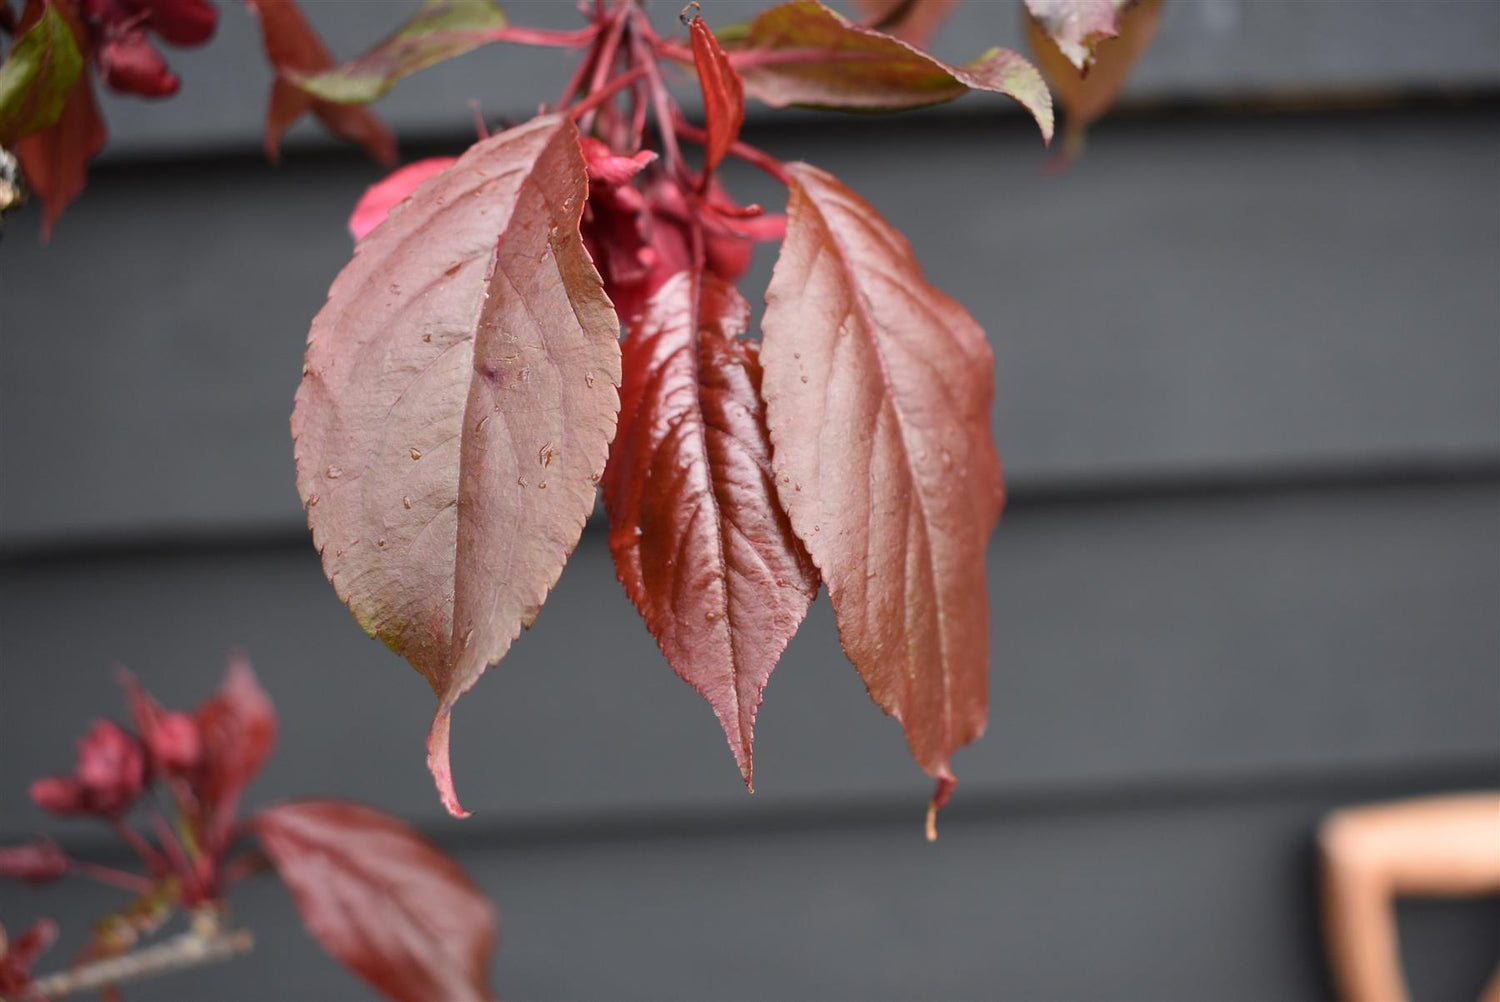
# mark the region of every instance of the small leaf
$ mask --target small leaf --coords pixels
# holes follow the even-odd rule
[[[267,119],[265,142],[267,156],[274,161],[278,159],[281,135],[309,109],[335,134],[362,147],[372,158],[383,164],[394,165],[397,159],[395,137],[379,118],[366,108],[348,106],[314,97],[292,82],[292,77],[319,73],[333,66],[333,59],[294,0],[244,0],[259,20],[264,48],[275,73]]]
[[[872,28],[889,34],[915,46],[924,48],[929,45],[938,30],[958,6],[958,0],[857,0],[857,6],[865,11]]]
[[[52,2],[45,2],[36,21],[16,38],[8,56],[0,67],[0,146],[12,146],[19,140],[49,127],[59,119],[82,71],[83,57],[67,19]]]
[[[695,17],[690,26],[692,51],[704,101],[707,139],[705,150],[705,173],[712,172],[722,161],[738,138],[744,119],[744,95],[743,84],[720,44],[701,17]]]
[[[497,937],[497,922],[493,907],[457,862],[398,819],[361,805],[333,800],[303,800],[274,805],[251,818],[251,829],[290,891],[307,931],[328,952],[383,995],[398,1002],[493,999],[489,978]]]
[[[904,42],[876,30],[855,25],[816,0],[794,0],[763,11],[750,25],[743,39],[731,49],[731,61],[742,77],[746,91],[770,106],[800,105],[848,110],[898,110],[947,102],[974,90],[996,91],[1014,99],[1033,115],[1046,139],[1050,139],[1053,124],[1051,99],[1040,74],[1022,55],[994,47],[972,62],[959,67],[944,63]]]
[[[1095,46],[1101,41],[1119,35],[1119,13],[1135,0],[1026,0],[1026,8],[1029,18],[1047,38],[1053,42],[1061,54],[1081,73],[1087,73],[1095,58]]]
[[[260,771],[275,745],[278,727],[275,709],[244,655],[234,654],[230,659],[220,691],[197,708],[195,712],[200,749],[193,784],[205,811],[211,813],[208,837],[211,841],[225,836],[224,825],[233,818],[243,791]]]
[[[425,0],[415,15],[396,32],[367,52],[334,69],[307,75],[293,74],[292,79],[300,87],[316,97],[337,103],[362,104],[377,100],[402,78],[497,40],[494,32],[505,27],[506,19],[502,9],[490,0]]]
[[[762,354],[765,398],[779,498],[829,590],[842,644],[878,704],[901,722],[917,764],[940,782],[933,802],[939,807],[954,783],[949,760],[954,751],[983,733],[987,709],[988,625],[984,554],[1003,502],[1001,470],[991,437],[992,355],[981,329],[960,305],[928,284],[904,237],[833,176],[803,163],[787,166],[791,182],[786,238],[767,291]]]
[[[52,125],[18,142],[15,150],[28,184],[43,203],[42,239],[47,239],[66,207],[81,194],[86,184],[89,161],[103,149],[107,138],[106,126],[99,112],[90,83],[86,77],[80,77],[64,104],[61,114]]]
[[[647,303],[643,317],[624,343],[621,426],[604,476],[603,495],[610,522],[610,545],[620,579],[675,672],[709,701],[722,725],[747,784],[751,782],[753,725],[764,687],[783,649],[802,621],[818,587],[818,578],[776,497],[760,387],[761,373],[755,345],[737,338],[749,325],[749,304],[718,276],[683,271],[670,278]]]
[[[453,166],[427,180],[362,241],[330,290],[328,302],[313,321],[292,423],[300,491],[327,576],[361,624],[425,676],[440,700],[429,739],[429,764],[448,810],[461,815],[448,763],[449,717],[454,704],[532,621],[575,546],[592,507],[618,413],[619,323],[581,240],[579,226],[588,186],[577,130],[567,116],[542,117],[474,144]]]
[[[1034,16],[1027,14],[1028,41],[1041,69],[1054,91],[1066,117],[1066,130],[1062,153],[1064,160],[1080,155],[1087,129],[1112,106],[1136,61],[1148,46],[1156,31],[1162,0],[1134,0],[1119,10],[1116,35],[1099,42],[1085,75],[1060,48]]]

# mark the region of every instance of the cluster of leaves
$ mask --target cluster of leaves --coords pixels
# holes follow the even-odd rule
[[[510,39],[581,49],[578,70],[552,111],[476,143],[461,156],[414,163],[368,191],[350,222],[357,248],[313,323],[292,423],[300,491],[328,578],[367,632],[407,659],[429,682],[439,701],[428,742],[429,764],[448,810],[462,816],[448,757],[453,706],[536,617],[602,491],[617,575],[673,669],[711,703],[747,784],[752,782],[752,725],[770,674],[821,585],[828,588],[843,646],[877,704],[901,722],[916,762],[937,781],[928,821],[953,790],[952,753],[981,734],[987,714],[988,629],[984,550],[1005,498],[991,431],[992,355],[979,325],[926,279],[906,239],[833,175],[806,163],[783,163],[739,140],[746,94],[768,105],[865,111],[921,108],[982,89],[1015,98],[1051,139],[1053,105],[1042,75],[1020,54],[997,48],[956,66],[920,49],[953,2],[867,2],[869,23],[854,23],[816,0],[792,0],[715,34],[689,4],[686,43],[658,35],[637,0],[600,1],[582,32]],[[356,60],[296,82],[325,101],[366,102],[412,71],[494,40],[505,16],[487,0],[429,0],[409,23]],[[1048,1],[1028,15],[1066,48],[1080,75],[1123,4],[1117,0]],[[716,169],[730,155],[764,169],[788,188],[785,217],[740,204],[719,185]],[[737,289],[756,240],[782,240],[758,340],[748,338],[750,308]],[[688,124],[663,79],[680,65],[694,69],[705,109],[702,127]],[[1061,8],[1092,9],[1082,27]]]
[[[0,849],[0,876],[41,885],[70,875],[89,878],[131,893],[131,901],[98,923],[77,964],[123,955],[179,912],[223,914],[228,890],[269,863],[289,889],[308,931],[328,952],[389,998],[410,1002],[442,998],[490,998],[488,975],[496,939],[496,919],[489,903],[454,861],[399,820],[362,805],[336,800],[306,799],[273,804],[243,818],[239,799],[272,751],[277,731],[276,712],[244,659],[234,658],[220,691],[191,712],[167,711],[123,672],[133,731],[107,719],[97,720],[81,741],[73,773],[39,779],[30,787],[33,802],[59,816],[90,816],[109,826],[140,859],[141,870],[124,870],[74,858],[49,839]],[[0,997],[17,1000],[37,998],[29,967],[56,935],[56,925],[44,921],[6,947],[0,934]]]

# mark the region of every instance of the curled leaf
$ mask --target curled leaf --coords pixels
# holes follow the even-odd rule
[[[348,106],[313,96],[293,83],[291,79],[318,73],[333,66],[333,59],[294,0],[244,0],[259,21],[264,48],[275,73],[267,119],[265,142],[267,157],[278,160],[281,135],[309,109],[335,134],[362,147],[372,158],[383,164],[393,165],[396,161],[396,146],[394,136],[381,120],[366,108]]]
[[[779,498],[829,590],[842,644],[878,704],[902,723],[914,759],[939,782],[934,804],[939,807],[954,784],[949,757],[983,732],[987,710],[988,626],[984,550],[1003,503],[1001,469],[991,436],[992,354],[982,331],[960,305],[928,284],[904,237],[834,177],[807,164],[787,165],[791,183],[786,238],[768,289],[763,344],[764,388]]]
[[[18,140],[47,128],[58,120],[82,72],[83,58],[68,20],[53,2],[43,2],[35,21],[15,38],[9,54],[0,66],[0,146],[12,146]]]
[[[1039,72],[1023,57],[1012,51],[994,47],[977,59],[961,66],[951,65],[882,32],[854,24],[816,0],[794,0],[766,10],[757,17],[731,49],[731,62],[741,75],[746,91],[765,103],[777,107],[799,105],[849,110],[892,110],[921,107],[953,100],[975,89],[1005,94],[1020,103],[1036,120],[1046,140],[1051,138],[1053,123],[1051,98]]]
[[[1121,11],[1136,0],[1026,0],[1027,17],[1056,47],[1061,54],[1081,73],[1087,73],[1094,61],[1096,45],[1103,40],[1116,37],[1121,30],[1118,21]]]
[[[761,372],[755,344],[739,339],[749,324],[749,306],[733,287],[710,272],[701,274],[679,271],[657,291],[624,344],[621,422],[604,478],[603,495],[610,522],[610,545],[620,580],[674,670],[708,700],[721,723],[747,784],[752,780],[753,724],[766,682],[817,592],[818,578],[776,497],[761,391]]]
[[[1162,0],[1131,0],[1119,8],[1113,34],[1100,42],[1091,52],[1086,74],[1033,14],[1027,14],[1028,40],[1039,65],[1055,93],[1067,119],[1063,157],[1074,158],[1081,152],[1086,130],[1112,106],[1136,61],[1148,46],[1156,31]]]
[[[738,138],[744,119],[744,86],[722,47],[701,17],[693,18],[690,28],[691,46],[704,103],[707,139],[705,150],[705,172],[712,172],[720,163]]]
[[[489,978],[497,937],[497,920],[492,906],[456,861],[396,818],[361,805],[333,800],[303,800],[274,805],[251,818],[252,831],[291,893],[308,933],[329,953],[386,997],[401,1002],[493,999]]]
[[[507,24],[503,10],[490,0],[426,0],[408,22],[369,51],[335,68],[311,74],[293,74],[292,79],[300,87],[317,98],[344,104],[364,104],[378,99],[402,78],[496,40],[495,32]]]
[[[429,764],[448,810],[461,815],[447,756],[452,705],[532,622],[578,540],[595,498],[618,413],[619,323],[581,240],[578,226],[589,186],[577,130],[567,116],[542,117],[474,144],[455,164],[425,181],[359,244],[312,325],[292,422],[300,491],[327,576],[364,628],[412,663],[440,698],[429,741]]]

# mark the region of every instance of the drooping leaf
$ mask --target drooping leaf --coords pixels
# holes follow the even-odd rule
[[[1051,98],[1039,72],[1023,57],[1012,51],[994,47],[977,59],[962,66],[949,65],[885,33],[854,24],[816,0],[794,0],[763,11],[730,50],[732,63],[742,77],[746,91],[765,103],[777,107],[795,105],[866,111],[914,108],[953,100],[973,90],[996,91],[1017,100],[1036,120],[1045,138],[1050,139],[1053,124]]]
[[[958,6],[959,0],[857,0],[857,6],[865,12],[870,26],[916,46],[924,48],[929,45],[938,30]]]
[[[954,751],[982,734],[987,711],[988,617],[983,551],[1004,502],[1001,470],[990,430],[992,355],[982,331],[960,305],[928,284],[904,237],[833,176],[804,163],[787,165],[791,180],[786,239],[767,291],[763,349],[764,389],[779,497],[829,590],[842,644],[878,704],[901,722],[915,760],[939,782],[933,807],[941,806],[955,782],[949,760]]]
[[[1060,53],[1081,73],[1087,73],[1095,58],[1095,48],[1098,43],[1119,34],[1118,18],[1122,10],[1135,0],[1026,0],[1027,17],[1057,48]]]
[[[497,937],[497,922],[493,907],[456,861],[398,819],[364,806],[333,800],[306,800],[277,804],[251,818],[252,831],[290,891],[307,931],[328,952],[383,995],[398,1002],[493,999],[489,978]]]
[[[333,67],[334,61],[294,0],[244,0],[259,20],[264,48],[275,73],[267,119],[265,142],[267,157],[278,160],[281,135],[309,109],[335,134],[362,147],[372,158],[383,164],[392,165],[396,162],[396,146],[393,134],[373,112],[361,107],[353,107],[314,97],[292,82],[292,77],[314,74]]]
[[[294,83],[316,97],[343,104],[364,104],[378,99],[401,79],[435,64],[458,56],[496,40],[495,32],[507,25],[503,10],[490,0],[425,0],[415,15],[393,34],[367,52],[333,69],[305,75],[293,74]]]
[[[738,338],[749,326],[749,306],[733,287],[710,272],[681,271],[657,291],[624,344],[621,424],[603,480],[603,497],[610,521],[610,544],[619,577],[674,670],[709,701],[721,723],[747,784],[752,780],[752,728],[766,681],[817,592],[818,578],[776,497],[761,390],[761,373],[755,345]]]
[[[400,202],[404,201],[422,182],[452,165],[457,157],[435,157],[417,161],[400,168],[367,189],[351,214],[348,225],[356,243],[378,226]]]
[[[744,119],[744,86],[722,47],[701,17],[695,17],[690,26],[691,46],[704,103],[707,139],[705,150],[705,172],[713,172],[738,138]]]
[[[6,59],[0,66],[0,146],[12,146],[18,140],[47,128],[58,120],[82,72],[83,58],[68,20],[52,2],[44,2],[35,22],[16,38]]]
[[[566,116],[546,116],[474,144],[455,165],[427,180],[358,246],[313,323],[292,422],[300,491],[327,575],[361,624],[424,674],[440,700],[429,741],[429,763],[448,810],[461,815],[448,762],[449,719],[454,703],[531,623],[583,531],[619,413],[619,323],[578,233],[588,183],[577,130]]]
[[[1029,43],[1040,67],[1057,96],[1057,100],[1065,114],[1064,158],[1071,159],[1081,152],[1087,128],[1112,106],[1136,61],[1148,46],[1157,28],[1162,0],[1134,0],[1120,8],[1116,34],[1098,42],[1085,75],[1031,13],[1026,16]]]
[[[19,141],[14,149],[28,184],[43,204],[42,236],[46,240],[66,207],[81,194],[86,184],[88,162],[104,148],[107,136],[106,127],[97,107],[91,86],[86,76],[81,76],[68,97],[58,118],[52,125]]]

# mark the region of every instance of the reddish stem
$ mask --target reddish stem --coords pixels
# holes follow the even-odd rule
[[[165,858],[140,835],[120,819],[112,819],[112,826],[117,833],[144,860],[153,872],[164,873],[172,872],[172,868]]]
[[[537,46],[567,48],[582,48],[593,41],[598,30],[598,25],[590,25],[584,28],[573,31],[564,31],[516,26],[508,26],[481,33],[479,37],[485,41],[504,42]]]
[[[648,25],[644,25],[642,31],[633,35],[631,39],[637,60],[646,71],[652,108],[663,150],[664,167],[684,186],[688,188],[687,169],[682,157],[673,124],[678,115],[674,114],[674,104],[661,75]],[[644,15],[638,15],[638,20],[644,23]]]
[[[626,88],[635,84],[646,76],[648,70],[639,66],[615,78],[598,90],[593,92],[567,109],[570,116],[576,118],[595,110],[601,105]]]
[[[764,171],[785,185],[789,183],[789,177],[780,161],[763,151],[742,141],[736,141],[730,148],[730,154]],[[676,132],[683,138],[698,144],[705,144],[707,140],[706,131],[690,125],[679,117],[674,126]]]
[[[116,868],[81,860],[69,859],[69,869],[83,877],[139,895],[149,894],[155,887],[154,882],[145,876]]]

